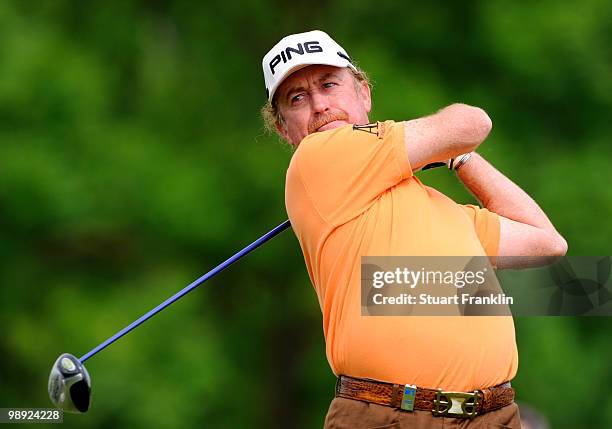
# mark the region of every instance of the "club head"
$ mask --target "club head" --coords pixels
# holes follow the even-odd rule
[[[64,352],[55,362],[51,370],[48,386],[49,397],[56,407],[66,412],[79,413],[83,413],[87,411],[90,405],[91,387],[91,379],[84,365],[74,356]]]

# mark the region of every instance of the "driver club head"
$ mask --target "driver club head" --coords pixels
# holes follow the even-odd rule
[[[85,413],[88,409],[90,404],[91,388],[91,379],[84,365],[74,356],[65,352],[57,358],[51,370],[48,386],[49,395],[51,400],[57,408],[67,412],[78,413]]]

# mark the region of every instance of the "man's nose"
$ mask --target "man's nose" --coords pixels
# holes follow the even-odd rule
[[[323,113],[327,111],[330,107],[328,97],[321,93],[317,91],[313,91],[310,98],[312,106],[313,111],[316,113]]]

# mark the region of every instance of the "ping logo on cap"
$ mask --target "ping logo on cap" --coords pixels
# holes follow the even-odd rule
[[[323,49],[318,41],[309,41],[302,43],[298,43],[296,47],[287,46],[286,48],[280,51],[280,53],[273,57],[269,63],[270,71],[274,75],[275,71],[275,67],[279,65],[281,62],[286,63],[292,59],[292,53],[299,55],[303,55],[307,53],[316,53],[323,52]]]

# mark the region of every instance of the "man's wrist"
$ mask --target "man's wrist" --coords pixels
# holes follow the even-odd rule
[[[454,158],[452,158],[447,161],[447,165],[450,170],[458,171],[459,167],[460,169],[464,164],[468,162],[471,157],[473,152],[468,152],[470,153],[462,154]]]

